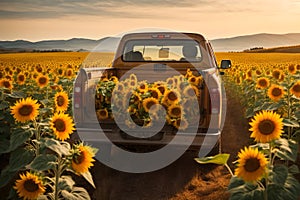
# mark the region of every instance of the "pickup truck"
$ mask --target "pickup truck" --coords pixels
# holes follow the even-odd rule
[[[176,146],[184,146],[185,149],[200,152],[203,157],[218,146],[226,111],[226,99],[220,76],[223,72],[219,70],[230,68],[231,64],[230,60],[222,60],[219,68],[211,45],[202,35],[193,33],[159,32],[147,32],[145,33],[131,33],[123,36],[116,51],[111,67],[97,67],[81,68],[74,83],[73,104],[73,113],[77,131],[81,139],[87,142],[111,143],[121,148],[130,149],[135,148],[142,149],[161,148],[169,144]],[[184,91],[192,86],[193,90],[192,95],[194,100],[183,100]],[[173,105],[173,111],[170,104],[165,103],[168,95],[175,97],[177,107]],[[153,100],[155,91],[148,88],[158,87],[163,85],[170,93],[160,90]],[[138,104],[130,108],[131,101],[139,88]],[[117,108],[120,100],[125,101],[125,109]],[[153,99],[149,107],[145,106],[146,98]],[[135,80],[134,87],[128,86],[128,79]],[[151,117],[156,118],[162,123],[155,124]],[[188,115],[188,112],[193,113],[183,119],[182,115]],[[157,110],[154,105],[156,104],[162,105]],[[148,91],[141,92],[147,85]],[[104,89],[103,85],[111,89]],[[113,95],[119,96],[113,99]]]

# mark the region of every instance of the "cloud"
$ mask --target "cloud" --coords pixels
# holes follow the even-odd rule
[[[131,18],[136,16],[135,11],[139,14],[139,18],[147,17],[151,17],[151,13],[143,12],[148,8],[152,8],[154,7],[159,8],[163,11],[164,8],[181,7],[190,7],[196,4],[207,4],[213,1],[205,0],[201,0],[196,2],[192,0],[167,0],[163,1],[159,0],[123,0],[100,0],[102,1],[94,0],[53,0],[49,1],[31,0],[0,0],[0,15],[2,19],[13,18],[56,18],[66,16],[80,15],[118,17],[126,17]],[[125,9],[127,8],[131,8],[133,7],[137,8],[133,11],[132,9]]]

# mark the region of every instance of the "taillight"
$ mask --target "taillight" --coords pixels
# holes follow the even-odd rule
[[[211,88],[209,91],[210,95],[211,105],[211,113],[214,114],[219,114],[220,112],[220,92],[218,88]]]
[[[81,88],[80,86],[76,86],[75,84],[74,91],[74,108],[78,109],[79,108],[80,108],[82,102],[81,101]]]

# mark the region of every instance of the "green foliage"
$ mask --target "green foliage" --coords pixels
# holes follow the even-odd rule
[[[195,158],[195,161],[199,163],[200,164],[206,164],[211,163],[215,164],[224,165],[226,164],[230,156],[230,154],[216,154],[218,155],[208,157],[200,158]]]

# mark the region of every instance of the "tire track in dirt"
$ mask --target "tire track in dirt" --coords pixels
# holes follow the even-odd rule
[[[109,168],[98,162],[95,165],[92,169],[92,172],[97,189],[89,189],[92,199],[127,200],[138,200],[142,199],[146,200],[173,199],[171,200],[196,199],[214,200],[228,199],[229,195],[226,190],[230,179],[230,175],[224,167],[211,164],[207,165],[200,165],[195,162],[193,153],[187,152],[176,161],[170,165],[158,171],[140,174],[133,174],[122,172]],[[240,149],[249,144],[248,121],[243,117],[242,108],[239,102],[229,94],[228,97],[227,114],[222,134],[222,152],[231,154],[229,164],[236,159],[236,156]]]

